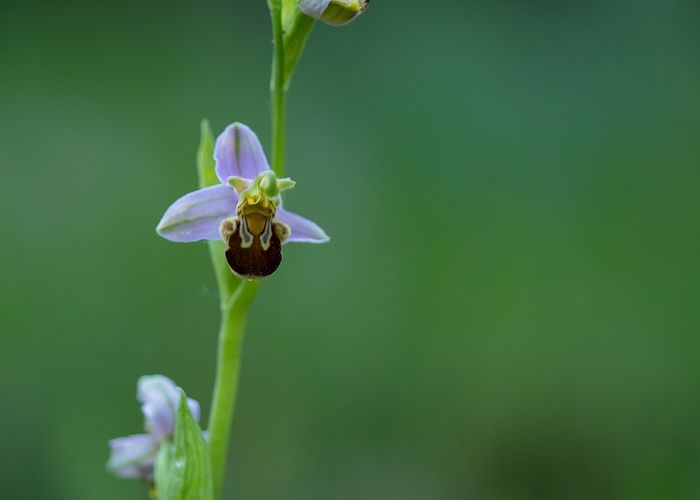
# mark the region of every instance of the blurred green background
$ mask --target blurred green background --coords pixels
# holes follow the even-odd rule
[[[316,26],[289,94],[287,171],[298,183],[286,205],[318,221],[334,239],[328,246],[288,245],[282,268],[263,285],[249,322],[226,496],[231,499],[378,500],[700,499],[700,272],[700,4],[694,1],[493,2],[486,0],[435,2],[375,0],[365,15],[345,29]],[[216,133],[235,119],[251,125],[269,147],[270,30],[264,1],[0,3],[0,163],[2,171],[0,270],[0,496],[4,499],[142,499],[146,493],[140,483],[116,480],[105,472],[109,438],[142,431],[135,384],[141,374],[166,373],[208,408],[213,377],[218,318],[215,285],[205,244],[176,245],[155,236],[154,228],[167,205],[196,186],[195,160],[200,118],[209,117]]]

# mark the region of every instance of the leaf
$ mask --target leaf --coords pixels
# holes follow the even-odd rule
[[[298,1],[289,6],[285,1],[283,14],[284,48],[284,83],[285,91],[289,87],[296,65],[305,47],[306,41],[314,25],[314,19],[302,13],[298,7]]]
[[[159,500],[214,500],[210,456],[207,443],[198,424],[191,415],[184,392],[181,389],[173,443],[164,443],[158,457],[155,474],[157,494]]]
[[[201,123],[201,127],[200,142],[197,154],[197,168],[200,188],[216,185],[220,183],[215,170],[215,163],[213,155],[214,151],[214,138],[208,120],[204,119]]]
[[[200,143],[197,153],[197,169],[200,189],[220,184],[215,168],[214,151],[214,137],[208,120],[204,119],[201,123]],[[240,279],[233,274],[228,267],[224,256],[226,249],[223,241],[209,241],[208,244],[210,253],[216,276],[221,302],[226,303],[233,292],[238,286]]]

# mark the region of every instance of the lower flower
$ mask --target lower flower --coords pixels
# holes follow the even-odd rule
[[[137,398],[142,404],[142,410],[145,420],[145,426],[147,433],[133,435],[112,439],[109,443],[111,452],[107,467],[116,477],[129,479],[140,479],[148,484],[152,485],[154,477],[154,463],[160,446],[166,441],[171,438],[175,427],[175,420],[178,402],[178,388],[172,380],[162,375],[142,376],[138,382]],[[198,402],[189,398],[187,402],[191,413],[198,422],[200,413]]]

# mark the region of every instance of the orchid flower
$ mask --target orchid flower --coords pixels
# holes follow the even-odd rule
[[[362,13],[368,6],[370,0],[299,0],[299,9],[305,14],[315,19],[324,21],[326,23],[333,26],[341,26],[350,22]]]
[[[232,271],[238,275],[249,279],[266,277],[276,270],[282,260],[281,245],[287,242],[299,242],[322,243],[329,241],[329,237],[317,224],[283,208],[280,193],[296,184],[290,179],[279,179],[271,169],[256,134],[248,127],[240,123],[233,123],[226,128],[216,141],[214,151],[215,168],[220,184],[195,191],[185,195],[173,203],[166,211],[156,229],[159,235],[171,241],[180,242],[191,242],[201,240],[223,240],[227,246],[226,259]]]
[[[142,376],[138,381],[137,398],[142,404],[141,409],[144,415],[146,433],[117,438],[110,441],[111,455],[107,466],[118,478],[139,478],[149,483],[153,482],[155,457],[162,442],[170,438],[174,432],[176,415],[179,398],[178,388],[172,380],[162,375]],[[187,403],[190,411],[195,420],[199,422],[200,410],[198,402],[188,397]]]

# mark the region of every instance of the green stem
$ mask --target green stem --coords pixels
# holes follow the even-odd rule
[[[269,0],[272,26],[274,47],[271,82],[270,82],[272,122],[272,168],[279,177],[283,176],[285,115],[285,55],[284,34],[282,24],[282,13],[281,0]]]
[[[241,280],[232,273],[225,258],[226,247],[223,241],[209,241],[208,244],[210,255],[216,278],[220,301],[220,307],[223,308],[229,301],[231,297],[240,285]]]
[[[209,444],[212,463],[212,470],[215,493],[215,498],[220,498],[223,482],[230,433],[235,404],[240,366],[240,359],[247,313],[259,285],[258,281],[242,281],[227,303],[223,304],[221,310],[222,315],[219,336],[217,371],[209,423]]]
[[[230,433],[236,399],[242,346],[247,313],[257,291],[260,282],[241,280],[233,276],[225,259],[223,242],[210,242],[209,248],[217,280],[221,302],[221,323],[220,327],[216,378],[209,421],[209,441],[215,498],[220,498],[223,484]],[[279,177],[283,176],[284,165],[285,109],[286,88],[313,24],[313,20],[305,18],[296,8],[288,35],[291,51],[286,61],[285,56],[286,41],[282,21],[282,0],[268,0],[271,14],[274,44],[271,84],[272,138],[272,168]],[[211,164],[213,142],[208,124],[203,122],[202,134],[204,139],[199,154],[200,187],[216,183],[213,164]]]

